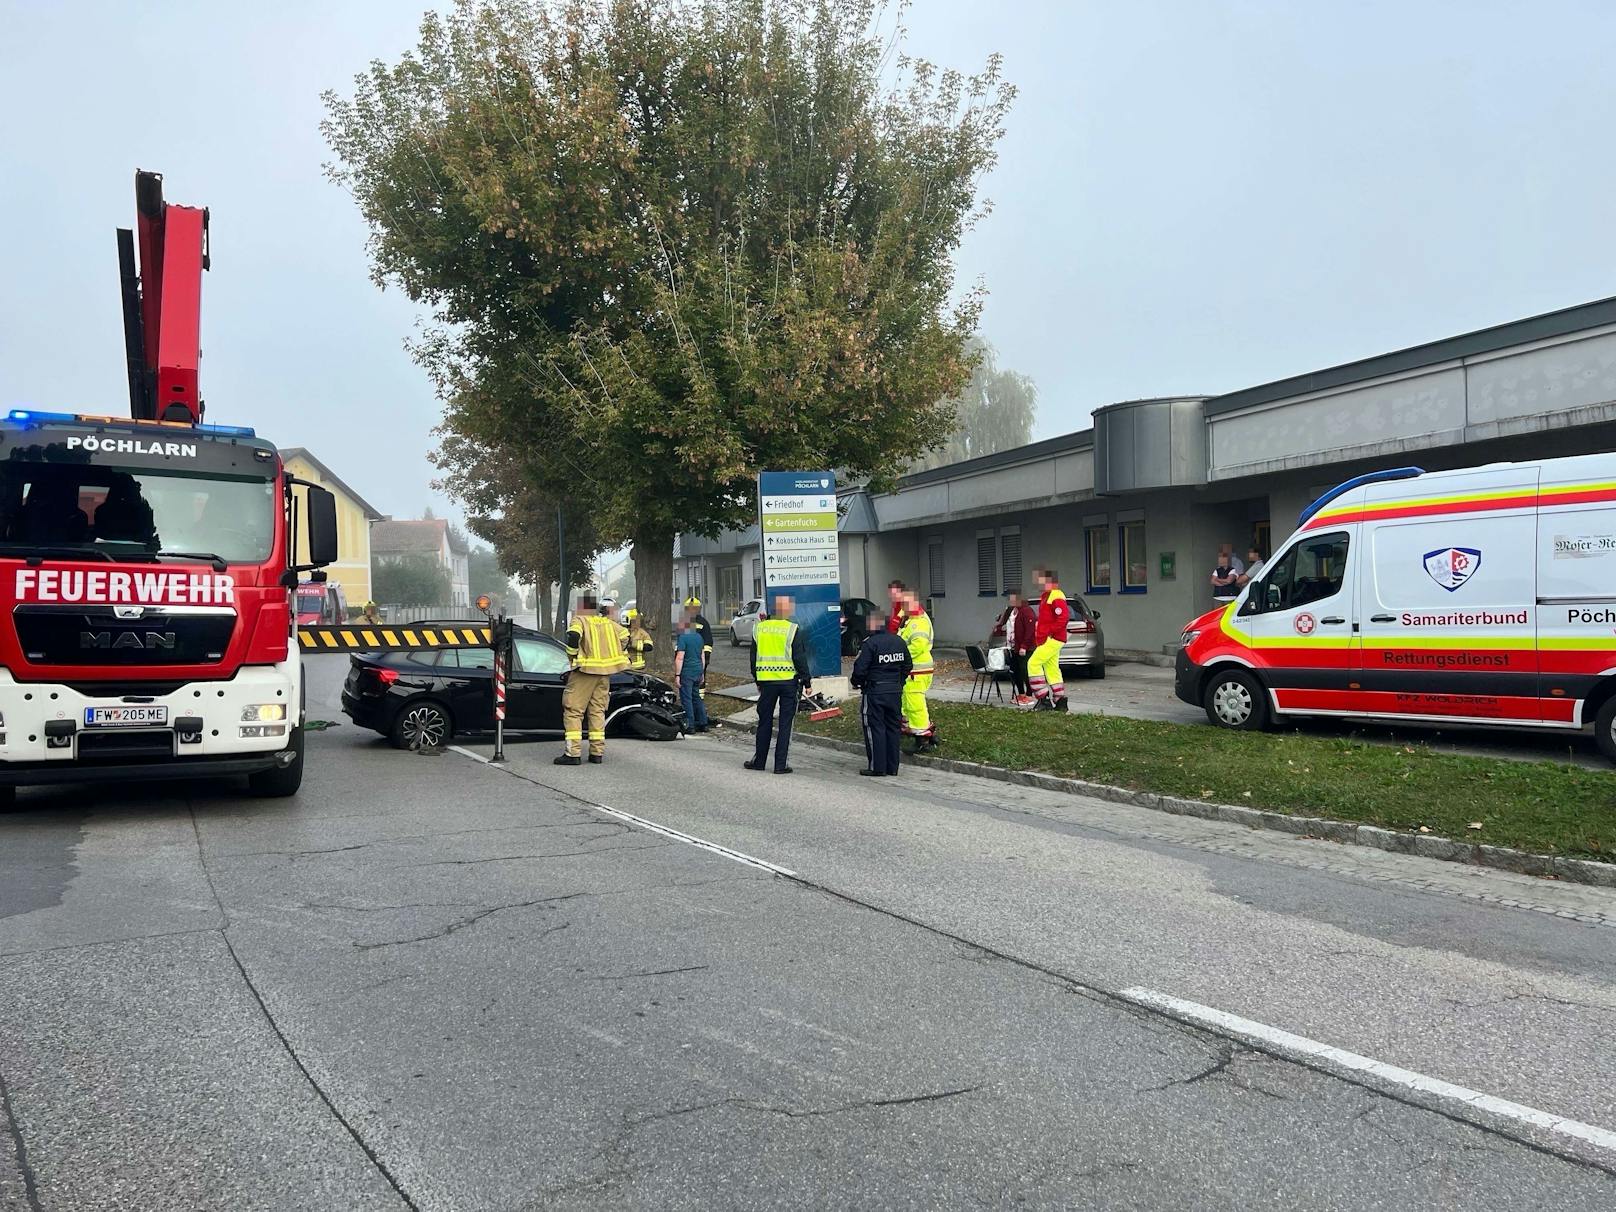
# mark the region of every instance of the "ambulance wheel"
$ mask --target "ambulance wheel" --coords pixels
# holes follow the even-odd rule
[[[248,776],[249,789],[253,795],[269,798],[281,798],[295,795],[300,788],[303,774],[304,756],[304,733],[302,727],[293,729],[290,749],[294,756],[291,762]]]
[[[1203,701],[1208,720],[1215,726],[1236,730],[1251,731],[1264,729],[1268,721],[1268,708],[1262,688],[1251,674],[1239,668],[1224,668],[1214,672],[1207,680]]]
[[[1596,737],[1600,750],[1608,760],[1616,764],[1616,695],[1606,700],[1597,714],[1595,726]]]

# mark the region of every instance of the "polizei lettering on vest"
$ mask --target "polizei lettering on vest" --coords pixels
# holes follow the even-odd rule
[[[145,440],[139,438],[89,437],[68,437],[66,444],[69,450],[78,449],[93,453],[125,453],[195,458],[198,449],[197,444],[184,442]]]
[[[20,568],[15,571],[14,598],[19,603],[66,603],[96,605],[181,605],[234,606],[234,578],[227,574],[174,571],[132,572],[109,570],[63,570]]]

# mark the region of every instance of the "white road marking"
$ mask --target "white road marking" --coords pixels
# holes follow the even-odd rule
[[[606,805],[584,799],[568,792],[587,807],[646,830],[752,867],[793,879],[797,873],[792,870],[721,845],[674,829]],[[449,746],[451,750],[484,764],[489,764],[507,773],[513,773],[509,768],[493,764],[487,758],[461,746]]]
[[[1616,1152],[1616,1132],[1516,1103],[1302,1037],[1250,1019],[1142,987],[1132,987],[1119,992],[1121,999],[1212,1027],[1224,1033],[1261,1044],[1277,1053],[1306,1058],[1372,1077],[1429,1096],[1454,1101],[1483,1112],[1524,1123]]]

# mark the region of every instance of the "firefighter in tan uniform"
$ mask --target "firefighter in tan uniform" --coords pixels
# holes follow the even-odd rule
[[[580,765],[585,724],[587,719],[589,762],[597,764],[604,760],[605,725],[611,675],[629,668],[627,653],[628,632],[616,621],[597,612],[597,603],[594,595],[586,594],[580,597],[578,608],[569,624],[566,636],[566,649],[572,665],[563,693],[565,751],[555,759],[555,765]]]
[[[647,663],[647,654],[654,649],[654,641],[637,609],[628,609],[623,617],[628,624],[630,665],[631,670],[645,670]]]

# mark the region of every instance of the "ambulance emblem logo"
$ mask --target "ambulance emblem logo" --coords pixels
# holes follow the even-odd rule
[[[1437,584],[1450,592],[1455,591],[1467,582],[1479,569],[1483,557],[1479,549],[1453,547],[1426,553],[1423,558],[1425,570]]]
[[[1316,619],[1310,612],[1303,612],[1294,617],[1293,627],[1298,634],[1304,636],[1311,635],[1316,628]]]

